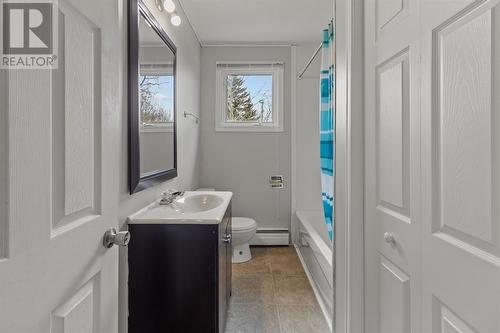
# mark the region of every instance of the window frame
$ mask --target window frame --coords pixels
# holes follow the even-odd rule
[[[216,94],[215,117],[215,128],[216,132],[283,132],[284,128],[284,64],[283,62],[270,61],[268,62],[216,62]],[[272,75],[272,115],[273,121],[268,123],[228,121],[227,118],[227,82],[226,78],[230,75]]]

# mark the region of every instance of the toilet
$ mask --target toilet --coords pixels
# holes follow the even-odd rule
[[[248,261],[252,258],[250,249],[249,244],[250,240],[255,236],[257,228],[257,224],[255,220],[250,218],[242,217],[232,217],[232,232],[233,248],[232,263],[242,263]]]
[[[251,239],[255,236],[257,228],[257,224],[255,220],[251,218],[243,217],[232,217],[232,242],[233,248],[232,263],[242,263],[248,261],[252,258],[249,243]],[[196,191],[215,191],[215,189],[211,188],[201,188]]]

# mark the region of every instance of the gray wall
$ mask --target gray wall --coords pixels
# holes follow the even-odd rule
[[[296,205],[298,210],[318,210],[322,209],[321,200],[321,192],[319,130],[319,77],[321,56],[318,55],[301,80],[297,80],[297,86],[296,101],[297,105],[296,118],[296,187]],[[316,49],[318,45],[301,45],[296,47],[297,53],[297,72],[301,71],[309,59]]]
[[[320,95],[319,84],[319,80],[321,61],[321,54],[319,54],[306,72],[301,80],[297,80],[296,108],[296,140],[295,144],[296,163],[295,167],[296,177],[296,182],[294,191],[296,206],[296,210],[322,210],[320,163],[319,107],[319,101]],[[300,72],[317,48],[318,44],[312,45],[300,45],[296,47],[297,63],[297,72]],[[325,222],[314,226],[325,241],[330,242],[328,236],[327,230]]]
[[[158,130],[141,131],[140,136],[140,170],[141,174],[158,170],[171,169],[174,165],[174,141],[173,130],[167,129],[156,129]]]
[[[173,61],[173,54],[167,46],[158,47],[148,46],[141,46],[139,54],[139,59],[141,63],[147,62],[172,63]]]
[[[158,198],[161,192],[167,189],[174,188],[185,190],[193,189],[198,187],[199,171],[199,126],[191,119],[182,117],[183,110],[197,114],[200,112],[200,63],[201,47],[181,8],[176,9],[183,21],[180,27],[173,27],[169,22],[169,16],[165,13],[161,13],[156,9],[154,0],[144,0],[150,10],[157,18],[177,47],[177,85],[178,171],[179,176],[156,187],[132,195],[128,195],[128,169],[127,165],[128,155],[127,150],[128,126],[126,108],[123,113],[121,144],[122,148],[122,168],[118,171],[120,175],[120,191],[121,195],[120,206],[120,226],[124,229],[126,217]],[[120,286],[119,332],[127,332],[127,282],[128,277],[126,251],[120,250]],[[126,56],[123,60],[123,78],[125,106],[127,97],[126,84]],[[126,19],[123,26],[123,43],[124,47],[123,54],[127,55]],[[124,6],[124,17],[126,18],[126,6]]]
[[[260,228],[290,228],[291,199],[290,195],[291,141],[290,131],[291,127],[290,109],[291,93],[291,51],[289,47],[203,47],[202,51],[201,112],[201,124],[200,185],[204,187],[213,187],[219,190],[229,190],[234,192],[233,203],[233,216],[245,216],[255,218]],[[281,61],[285,63],[284,110],[284,131],[279,133],[247,132],[215,132],[216,61]],[[275,174],[285,176],[285,189],[271,189],[268,182],[269,176]]]

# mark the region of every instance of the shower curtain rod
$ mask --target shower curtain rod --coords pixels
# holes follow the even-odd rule
[[[302,79],[303,76],[314,60],[316,56],[317,56],[323,45],[323,42],[322,42],[317,49],[308,62],[305,67],[297,77],[298,80]]]

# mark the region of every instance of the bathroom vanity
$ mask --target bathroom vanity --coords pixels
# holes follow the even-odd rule
[[[161,205],[157,202],[129,217],[128,221],[131,238],[128,248],[128,264],[129,268],[128,287],[129,292],[128,299],[129,308],[128,329],[129,333],[149,332],[224,333],[226,317],[231,291],[231,192],[187,192],[169,205]]]

